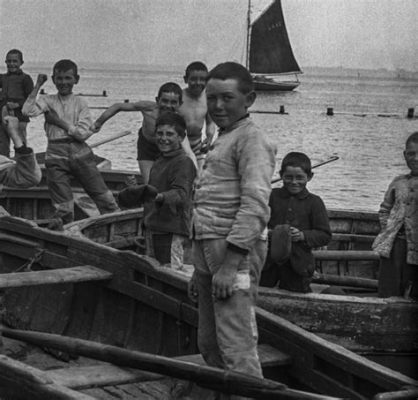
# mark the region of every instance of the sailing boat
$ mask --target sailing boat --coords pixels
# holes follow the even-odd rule
[[[280,0],[275,0],[255,21],[251,21],[251,0],[248,1],[247,29],[247,37],[246,66],[252,74],[256,90],[271,91],[291,91],[301,84],[297,78],[297,74],[302,73],[293,54],[286,28]],[[288,75],[295,74],[296,80],[285,80],[281,79],[283,75]]]

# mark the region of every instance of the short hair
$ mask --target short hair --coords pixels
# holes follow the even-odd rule
[[[78,74],[78,69],[77,65],[74,61],[67,59],[62,59],[55,63],[53,67],[53,76],[55,73],[55,71],[59,71],[63,72],[71,70],[73,70],[75,76],[79,75]]]
[[[199,61],[196,61],[191,63],[186,67],[185,74],[186,79],[192,71],[201,71],[208,72],[208,68],[207,67],[204,63]]]
[[[166,125],[173,126],[176,132],[183,138],[185,138],[186,134],[186,123],[183,117],[179,114],[175,112],[170,111],[166,111],[161,114],[157,119],[155,124],[155,128],[157,131],[158,126]]]
[[[407,138],[405,145],[405,147],[408,147],[409,144],[414,143],[418,143],[418,131],[417,131],[413,133]]]
[[[159,98],[161,97],[162,93],[174,93],[178,95],[179,95],[179,99],[181,103],[182,101],[182,90],[180,86],[176,83],[172,82],[168,82],[164,84],[159,88],[159,90],[157,96]]]
[[[6,59],[8,55],[13,54],[17,54],[19,57],[21,62],[23,63],[23,55],[22,51],[21,51],[17,49],[12,49],[7,52],[6,57]]]
[[[238,81],[238,88],[242,94],[247,94],[254,90],[253,79],[249,71],[242,65],[238,63],[234,62],[224,62],[214,67],[208,74],[206,81],[207,82],[211,79],[219,79],[221,80],[234,79]]]
[[[300,152],[289,152],[283,159],[281,165],[280,174],[282,175],[285,171],[288,166],[295,167],[300,167],[309,177],[312,173],[311,159],[305,154]]]

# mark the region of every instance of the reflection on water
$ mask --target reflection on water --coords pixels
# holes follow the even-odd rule
[[[279,110],[283,104],[289,115],[252,114],[253,119],[268,136],[277,150],[278,164],[288,151],[302,151],[310,156],[314,164],[328,159],[334,155],[339,156],[339,160],[315,169],[315,175],[309,186],[311,191],[321,196],[328,207],[364,210],[377,210],[387,186],[396,175],[407,172],[402,155],[403,147],[407,136],[418,129],[418,119],[410,120],[405,118],[407,109],[416,105],[418,90],[418,81],[376,77],[370,71],[368,77],[363,74],[361,78],[306,74],[301,77],[302,83],[297,91],[285,93],[259,93],[253,110]],[[107,106],[124,99],[137,100],[154,100],[160,85],[168,81],[182,83],[183,71],[152,71],[84,69],[75,92],[90,93],[101,93],[106,89],[108,98],[86,97],[91,106]],[[117,132],[130,129],[134,134],[96,148],[96,153],[111,160],[114,168],[136,170],[136,134],[142,119],[141,113],[120,113],[106,123],[101,132],[91,138],[91,143]],[[39,151],[45,151],[46,142],[42,117],[33,121],[28,127],[30,143]],[[386,118],[375,115],[355,116],[351,113],[398,113],[399,117]],[[333,107],[336,112],[340,111],[349,113],[330,117],[325,115],[327,107]],[[49,80],[44,89],[49,93],[55,93],[53,85]],[[34,79],[37,73],[51,71],[28,69]],[[103,110],[92,110],[95,119]]]

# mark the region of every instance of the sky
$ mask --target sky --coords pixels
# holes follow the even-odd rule
[[[240,61],[244,44],[247,0],[4,0],[0,0],[0,51],[4,54],[11,48],[21,49],[27,62],[52,62],[61,58],[71,58],[79,62],[156,65],[184,65],[195,60],[204,61],[210,67],[219,62],[227,60]],[[418,25],[416,21],[418,13],[418,0],[281,0],[289,36],[296,59],[302,68],[311,66],[380,69],[402,69],[418,71]],[[255,16],[269,0],[251,0],[255,4],[253,10]]]

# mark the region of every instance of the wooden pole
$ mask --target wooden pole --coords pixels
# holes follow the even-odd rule
[[[407,114],[407,118],[410,119],[414,118],[414,108],[408,108]]]
[[[204,387],[238,395],[263,399],[289,399],[330,400],[335,398],[290,389],[284,384],[267,379],[263,379],[232,371],[226,371],[216,368],[201,365],[137,351],[131,351],[117,347],[80,339],[39,332],[16,330],[3,327],[2,332],[3,336],[18,340],[22,340],[39,346],[55,348],[72,354],[76,354],[112,363],[121,366],[146,370],[181,379],[191,380]]]
[[[332,107],[328,107],[327,110],[327,111],[326,115],[331,116],[335,115],[334,114],[333,108]]]
[[[89,143],[90,148],[94,148],[107,143],[115,140],[120,138],[131,134],[133,132],[129,131],[124,131],[115,134],[107,138],[102,139],[94,143],[90,144]]]

